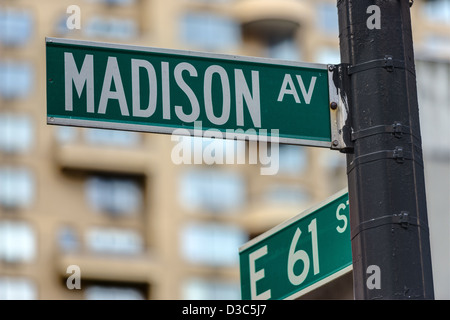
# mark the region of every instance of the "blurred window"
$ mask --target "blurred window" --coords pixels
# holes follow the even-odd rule
[[[64,126],[56,126],[54,127],[56,139],[59,143],[63,144],[76,142],[78,137],[78,129],[74,127]]]
[[[19,115],[7,113],[0,113],[0,151],[8,153],[22,153],[26,152],[31,148],[33,141],[34,134],[32,121],[30,116],[24,115]]]
[[[236,226],[225,225],[216,223],[206,223],[200,224],[190,223],[183,228],[181,236],[181,247],[183,257],[188,261],[195,264],[202,264],[217,267],[236,267],[239,261],[238,248],[248,240],[248,235],[240,228]]]
[[[20,277],[0,276],[0,300],[34,300],[38,298],[37,289],[35,284],[32,280],[25,278]]]
[[[298,146],[281,144],[279,147],[279,173],[290,174],[298,174],[302,173],[306,168],[308,163],[307,153],[304,147]]]
[[[282,41],[271,44],[270,43],[266,49],[266,53],[265,55],[269,58],[284,60],[297,61],[301,59],[301,53],[300,48],[296,42],[291,38]]]
[[[339,64],[340,62],[340,52],[338,48],[325,47],[321,47],[323,48],[320,48],[316,56],[315,62],[316,61],[318,62],[316,63],[329,64]]]
[[[238,210],[244,206],[246,199],[246,186],[243,178],[239,173],[217,170],[204,170],[197,169],[190,170],[182,174],[180,182],[179,198],[183,206],[192,211],[202,209],[215,213],[229,212]]]
[[[118,228],[96,227],[88,229],[86,236],[86,242],[88,247],[92,252],[110,254],[124,254],[128,255],[139,254],[143,252],[143,240],[141,236],[137,231]]]
[[[142,191],[139,185],[135,180],[124,178],[94,176],[86,179],[85,190],[87,199],[89,204],[94,210],[107,213],[116,216],[128,216],[135,215],[142,209],[143,201]]]
[[[10,209],[24,208],[29,207],[34,199],[35,193],[35,188],[34,177],[30,170],[24,168],[8,167],[2,166],[0,169],[0,206]]]
[[[346,161],[346,157],[345,154],[338,152],[326,152],[321,155],[320,161],[323,167],[333,172],[341,170],[345,170],[347,165]]]
[[[181,40],[188,45],[207,50],[228,50],[239,46],[240,42],[241,42],[240,29],[236,21],[228,17],[210,13],[195,13],[191,12],[183,15],[180,22],[180,28]]]
[[[323,3],[317,4],[318,15],[317,17],[318,25],[321,31],[330,36],[338,37],[339,33],[338,16],[337,8],[335,3],[329,2],[331,3]]]
[[[29,262],[33,260],[36,254],[36,236],[32,226],[25,222],[11,221],[0,221],[0,260],[11,263],[18,263]]]
[[[112,146],[121,147],[135,147],[139,145],[140,141],[140,137],[139,133],[135,132],[104,129],[88,128],[84,130],[84,137],[86,141],[90,144],[97,145]]]
[[[105,18],[96,16],[87,20],[86,24],[82,29],[87,37],[98,38],[112,39],[121,40],[125,40],[136,37],[138,33],[138,27],[135,21],[130,19]]]
[[[189,0],[190,2],[205,3],[230,3],[234,1],[237,1],[235,0]]]
[[[85,299],[88,300],[144,300],[145,298],[141,291],[135,288],[131,287],[119,287],[109,286],[95,285],[91,285],[85,288]]]
[[[447,60],[450,55],[450,35],[427,34],[424,38],[423,45],[426,51],[425,52],[427,55],[439,57],[443,57]]]
[[[198,278],[188,278],[184,283],[182,289],[182,299],[189,300],[239,300],[241,297],[240,287],[239,283],[225,282],[214,280],[210,280]]]
[[[9,8],[0,7],[0,44],[7,46],[21,46],[26,44],[31,37],[32,32],[33,28],[33,18],[30,12],[26,11],[13,9]]]
[[[450,97],[450,61],[442,60],[418,60],[416,63],[417,87],[418,100],[419,104],[421,132],[423,151],[426,156],[433,156],[437,159],[450,159],[450,109],[449,105]]]
[[[80,242],[79,237],[76,231],[73,227],[69,226],[63,226],[58,229],[58,241],[60,249],[64,252],[70,252],[77,251],[80,247]]]
[[[450,24],[450,0],[430,0],[428,1],[422,1],[423,11],[426,17],[431,21],[438,23],[443,23]]]
[[[71,31],[78,30],[76,29],[72,30],[67,27],[67,22],[68,16],[64,10],[64,14],[63,14],[56,20],[54,25],[55,31],[57,35],[62,36],[68,35]]]
[[[284,205],[304,205],[310,201],[310,195],[300,186],[275,184],[268,187],[263,196],[264,201],[271,204]]]
[[[134,4],[137,1],[135,0],[87,0],[90,2],[95,3],[99,3],[109,5],[113,5],[126,6]]]
[[[0,95],[5,99],[25,98],[30,92],[32,87],[33,77],[33,72],[31,64],[23,62],[16,62],[4,60],[0,60]]]

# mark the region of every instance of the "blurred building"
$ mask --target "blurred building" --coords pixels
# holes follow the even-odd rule
[[[50,126],[46,125],[45,40],[47,36],[266,57],[324,63],[339,63],[336,1],[289,0],[27,0],[3,0],[0,5],[0,299],[240,299],[238,248],[250,239],[346,187],[345,156],[337,152],[324,149],[282,145],[279,154],[280,168],[278,174],[271,176],[260,175],[260,165],[175,165],[170,157],[174,144],[170,136],[119,131]],[[446,68],[436,67],[447,84],[440,109],[441,115],[449,116],[448,93],[449,67],[443,58],[450,56],[450,5],[448,0],[415,1],[412,11],[415,46],[418,51],[440,58],[439,62],[430,62],[428,55],[423,63],[443,63]],[[442,138],[447,149],[429,147],[429,161],[438,163],[427,177],[427,183],[433,184],[435,179],[442,181],[429,198],[430,218],[437,213],[447,221],[447,226],[435,223],[447,237],[445,248],[433,252],[444,252],[446,266],[434,265],[448,284],[449,185],[438,176],[444,169],[449,175],[450,154],[448,136]],[[351,274],[330,285],[309,294],[308,298],[352,298]],[[71,265],[79,266],[81,273],[81,290],[67,288],[66,280],[72,274]],[[72,5],[80,7],[81,29],[68,28],[67,21],[74,13]],[[223,141],[224,151],[240,147],[246,143]],[[185,143],[206,146],[212,142],[185,138]],[[423,130],[440,130],[433,124],[423,123]],[[450,298],[450,292],[444,288],[438,290],[443,298]],[[433,144],[434,140],[423,131],[424,142]],[[440,118],[439,125],[448,128],[448,124]],[[437,107],[431,101],[423,109]]]

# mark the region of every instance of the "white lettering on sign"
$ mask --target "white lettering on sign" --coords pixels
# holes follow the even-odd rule
[[[336,211],[336,217],[338,220],[342,220],[344,222],[343,226],[337,226],[336,229],[339,233],[343,233],[346,229],[347,228],[348,220],[345,214],[340,214],[341,209],[342,210],[345,210],[347,204],[347,206],[349,205],[349,201],[347,199],[346,204],[346,205],[343,203],[339,204]]]
[[[277,101],[282,102],[286,94],[292,95],[294,99],[297,104],[301,103],[297,90],[290,74],[285,74]],[[311,79],[308,90],[307,91],[302,78],[300,75],[296,75],[297,81],[304,100],[306,104],[310,104],[315,85],[317,77],[313,76]]]
[[[244,126],[243,105],[243,101],[245,100],[253,122],[255,127],[261,127],[260,104],[259,76],[259,71],[252,71],[252,92],[251,94],[247,84],[244,77],[243,71],[240,69],[235,69],[235,86],[236,96],[237,118],[237,125]]]
[[[310,258],[307,252],[303,250],[295,250],[301,234],[301,230],[297,228],[293,238],[290,246],[288,259],[287,266],[288,277],[290,282],[294,285],[299,285],[303,283],[307,276],[309,272],[310,264]],[[319,258],[318,245],[317,228],[317,224],[316,219],[313,219],[308,226],[308,230],[311,234],[313,270],[314,276],[320,272]],[[297,261],[301,260],[303,264],[303,268],[302,272],[298,275],[294,273],[294,267]]]
[[[222,125],[227,122],[228,118],[229,118],[231,101],[230,96],[230,88],[228,76],[225,70],[220,66],[216,65],[212,65],[206,69],[205,73],[204,82],[204,96],[206,113],[208,118],[214,124],[218,125]],[[215,73],[218,74],[221,80],[223,105],[222,106],[222,114],[218,117],[214,116],[212,101],[212,78]]]
[[[116,57],[108,57],[108,61],[107,63],[101,95],[99,105],[98,113],[102,114],[106,114],[106,108],[110,99],[114,99],[118,100],[122,116],[129,116],[129,113],[124,90]],[[111,85],[113,81],[115,85],[115,91],[111,91]]]
[[[144,117],[148,117],[152,116],[156,109],[157,99],[157,82],[156,73],[154,68],[152,64],[145,60],[131,59],[132,69],[132,92],[133,114],[135,116]],[[141,109],[140,95],[140,86],[139,69],[144,68],[147,72],[149,80],[149,101],[148,105],[146,109]]]
[[[184,113],[182,106],[175,106],[175,112],[179,119],[185,122],[193,122],[198,119],[200,113],[200,109],[198,101],[194,93],[191,88],[187,85],[182,76],[182,71],[188,71],[190,76],[197,77],[197,72],[194,66],[188,63],[179,63],[175,68],[174,74],[177,85],[180,87],[189,99],[192,107],[192,112],[188,115]]]
[[[255,261],[268,253],[267,245],[266,245],[249,254],[250,279],[251,297],[252,300],[266,300],[270,299],[271,295],[271,289],[267,290],[260,294],[257,294],[256,282],[261,279],[265,277],[265,273],[264,268],[257,271],[256,272]]]
[[[79,97],[80,97],[84,87],[86,86],[86,100],[87,112],[94,113],[94,91],[93,60],[93,55],[86,55],[83,62],[80,72],[78,72],[74,59],[73,55],[71,53],[65,52],[64,58],[65,68],[65,111],[73,111],[73,92],[72,83],[74,84]]]
[[[162,62],[161,64],[162,80],[162,90],[163,112],[163,119],[165,119],[170,120],[171,116],[170,109],[170,85],[169,80],[170,82],[169,69],[169,63],[167,62]]]
[[[236,122],[238,126],[244,126],[244,105],[246,107],[254,128],[261,128],[260,84],[258,71],[251,70],[251,84],[247,83],[242,69],[234,69],[235,95],[231,96],[230,76],[224,68],[218,65],[210,65],[202,76],[192,64],[185,62],[177,63],[171,75],[169,62],[161,61],[161,79],[159,79],[154,65],[146,60],[132,58],[129,66],[131,70],[131,111],[126,99],[125,89],[117,57],[109,56],[104,73],[98,109],[95,111],[94,94],[94,55],[86,54],[79,70],[72,53],[64,52],[65,77],[65,111],[73,111],[73,84],[79,99],[82,95],[84,89],[86,93],[86,112],[93,113],[106,114],[110,101],[117,101],[122,116],[148,118],[155,114],[158,103],[158,81],[161,81],[161,91],[162,113],[163,119],[170,120],[174,111],[179,120],[190,123],[195,122],[199,118],[201,110],[201,102],[209,122],[218,125],[226,124],[230,119],[232,98],[235,98],[236,112]],[[170,100],[171,82],[172,75],[177,86],[188,98],[189,104],[172,106]],[[148,88],[149,99],[147,105],[142,106],[141,77],[146,77],[149,83]],[[190,84],[191,79],[200,77],[203,81],[203,97],[195,93]],[[221,106],[213,106],[213,81],[215,87],[220,82],[220,88],[222,92],[222,101]],[[308,92],[305,91],[301,77],[297,76],[301,89],[308,104],[313,90],[315,80],[311,82]],[[221,110],[220,114],[215,114],[213,110],[217,113]],[[121,64],[120,68],[125,68]]]

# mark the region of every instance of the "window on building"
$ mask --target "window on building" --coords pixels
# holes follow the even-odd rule
[[[450,24],[450,1],[446,0],[434,0],[432,1],[422,1],[423,11],[425,15],[429,20],[434,22]]]
[[[340,52],[338,48],[327,47],[323,47],[318,50],[315,61],[317,61],[317,63],[328,64],[339,64],[340,62]]]
[[[303,172],[306,168],[308,163],[307,153],[305,147],[290,145],[281,144],[279,147],[279,173],[284,174],[299,174]]]
[[[183,15],[180,21],[180,35],[181,39],[185,44],[207,50],[228,50],[238,47],[241,41],[240,30],[239,25],[231,18],[224,16],[211,13],[190,12]]]
[[[326,34],[337,38],[339,34],[338,14],[336,4],[332,2],[327,3],[321,3],[317,4],[317,8],[318,12],[317,19],[318,25],[322,32]]]
[[[20,277],[0,276],[0,300],[34,300],[38,298],[37,289],[36,284],[31,280],[26,278]]]
[[[297,206],[304,205],[310,201],[310,196],[301,186],[291,185],[274,184],[274,185],[269,186],[263,195],[263,200],[267,203],[279,205],[295,205]]]
[[[345,154],[338,152],[325,152],[328,150],[324,150],[323,154],[321,154],[320,158],[321,166],[326,173],[330,180],[327,187],[330,192],[335,192],[344,188],[347,187],[346,169],[347,167],[346,158]]]
[[[248,241],[248,234],[236,226],[227,225],[215,223],[204,223],[202,224],[190,223],[182,229],[180,241],[182,256],[189,262],[196,264],[200,264],[217,267],[233,267],[238,264],[239,258],[237,249],[246,242]]]
[[[89,2],[103,4],[109,5],[113,5],[126,6],[134,4],[137,1],[135,0],[88,0]]]
[[[443,35],[429,34],[424,37],[423,44],[425,50],[427,55],[430,55],[438,57],[446,57],[450,56],[450,35]]]
[[[139,133],[135,132],[124,131],[104,129],[88,128],[84,130],[84,137],[86,142],[90,144],[97,145],[109,146],[122,147],[135,147],[139,145],[140,141],[140,137]]]
[[[138,289],[133,287],[117,286],[93,285],[89,285],[85,290],[85,299],[88,300],[144,300],[145,298],[142,292]]]
[[[137,214],[141,211],[143,204],[143,199],[142,190],[139,184],[136,180],[129,178],[121,178],[97,176],[94,176],[87,179],[85,186],[86,197],[90,206],[96,211],[103,212],[116,216],[132,216]]]
[[[80,249],[80,240],[78,234],[74,228],[70,226],[66,225],[67,226],[61,226],[58,230],[57,239],[58,237],[58,243],[61,250],[61,251],[66,252],[72,252],[76,251]]]
[[[195,211],[201,209],[214,213],[230,212],[238,210],[244,206],[246,199],[246,188],[244,179],[239,173],[217,170],[199,170],[195,169],[183,172],[179,185],[179,198],[183,206],[189,210]]]
[[[32,87],[33,79],[33,71],[30,63],[11,61],[2,60],[0,63],[0,96],[6,99],[25,98],[30,92]]]
[[[189,300],[237,300],[241,299],[240,286],[238,283],[227,282],[221,281],[198,278],[189,278],[183,283],[182,290],[182,299]]]
[[[449,124],[450,118],[450,108],[448,102],[450,99],[450,92],[448,89],[450,86],[450,62],[443,60],[418,60],[416,63],[417,87],[418,100],[419,104],[421,130],[423,150],[424,154],[427,158],[431,156],[435,159],[450,159],[450,128]]]
[[[338,152],[326,152],[324,153],[323,153],[320,159],[321,163],[324,168],[326,168],[331,171],[335,171],[342,170],[346,169],[347,164],[346,162],[346,158],[345,154]]]
[[[35,192],[35,186],[34,177],[31,171],[25,168],[13,167],[8,167],[2,166],[0,169],[0,206],[9,209],[19,209],[29,207],[34,200]]]
[[[138,28],[137,24],[134,20],[130,19],[107,18],[95,16],[87,20],[85,25],[82,29],[87,37],[98,38],[112,39],[119,40],[125,40],[136,37],[138,34]]]
[[[68,17],[64,10],[64,14],[61,15],[55,22],[54,26],[56,34],[62,36],[69,34],[69,32],[74,31],[67,27],[67,21]]]
[[[269,58],[284,60],[297,61],[301,59],[301,51],[299,45],[295,42],[293,38],[287,38],[281,41],[268,44],[265,55]]]
[[[55,126],[54,129],[55,136],[57,141],[62,144],[72,143],[77,141],[78,135],[78,129],[73,127],[65,126]]]
[[[33,18],[31,13],[27,11],[8,8],[0,7],[0,43],[5,46],[21,46],[26,44],[31,37],[33,28]]]
[[[33,260],[36,254],[36,236],[32,227],[27,222],[13,221],[0,221],[0,260],[11,263],[20,263],[29,262]]]
[[[32,120],[29,116],[25,115],[19,115],[7,113],[0,113],[0,151],[7,153],[22,153],[26,152],[30,149],[33,142],[34,133]]]
[[[219,4],[222,3],[222,4],[226,3],[230,3],[234,1],[237,1],[235,0],[189,0],[190,2],[205,3],[215,3]]]
[[[144,246],[142,236],[137,231],[119,228],[105,227],[93,227],[88,230],[86,234],[86,243],[89,250],[96,253],[132,255],[142,253],[144,250]]]

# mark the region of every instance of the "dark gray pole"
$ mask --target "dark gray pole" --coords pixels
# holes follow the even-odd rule
[[[355,299],[434,299],[429,236],[420,131],[410,13],[410,0],[340,0],[338,4],[341,62],[341,77],[349,80],[341,92],[341,97],[347,101],[350,111],[346,126],[347,142],[354,147],[347,150],[347,167],[350,208]]]

